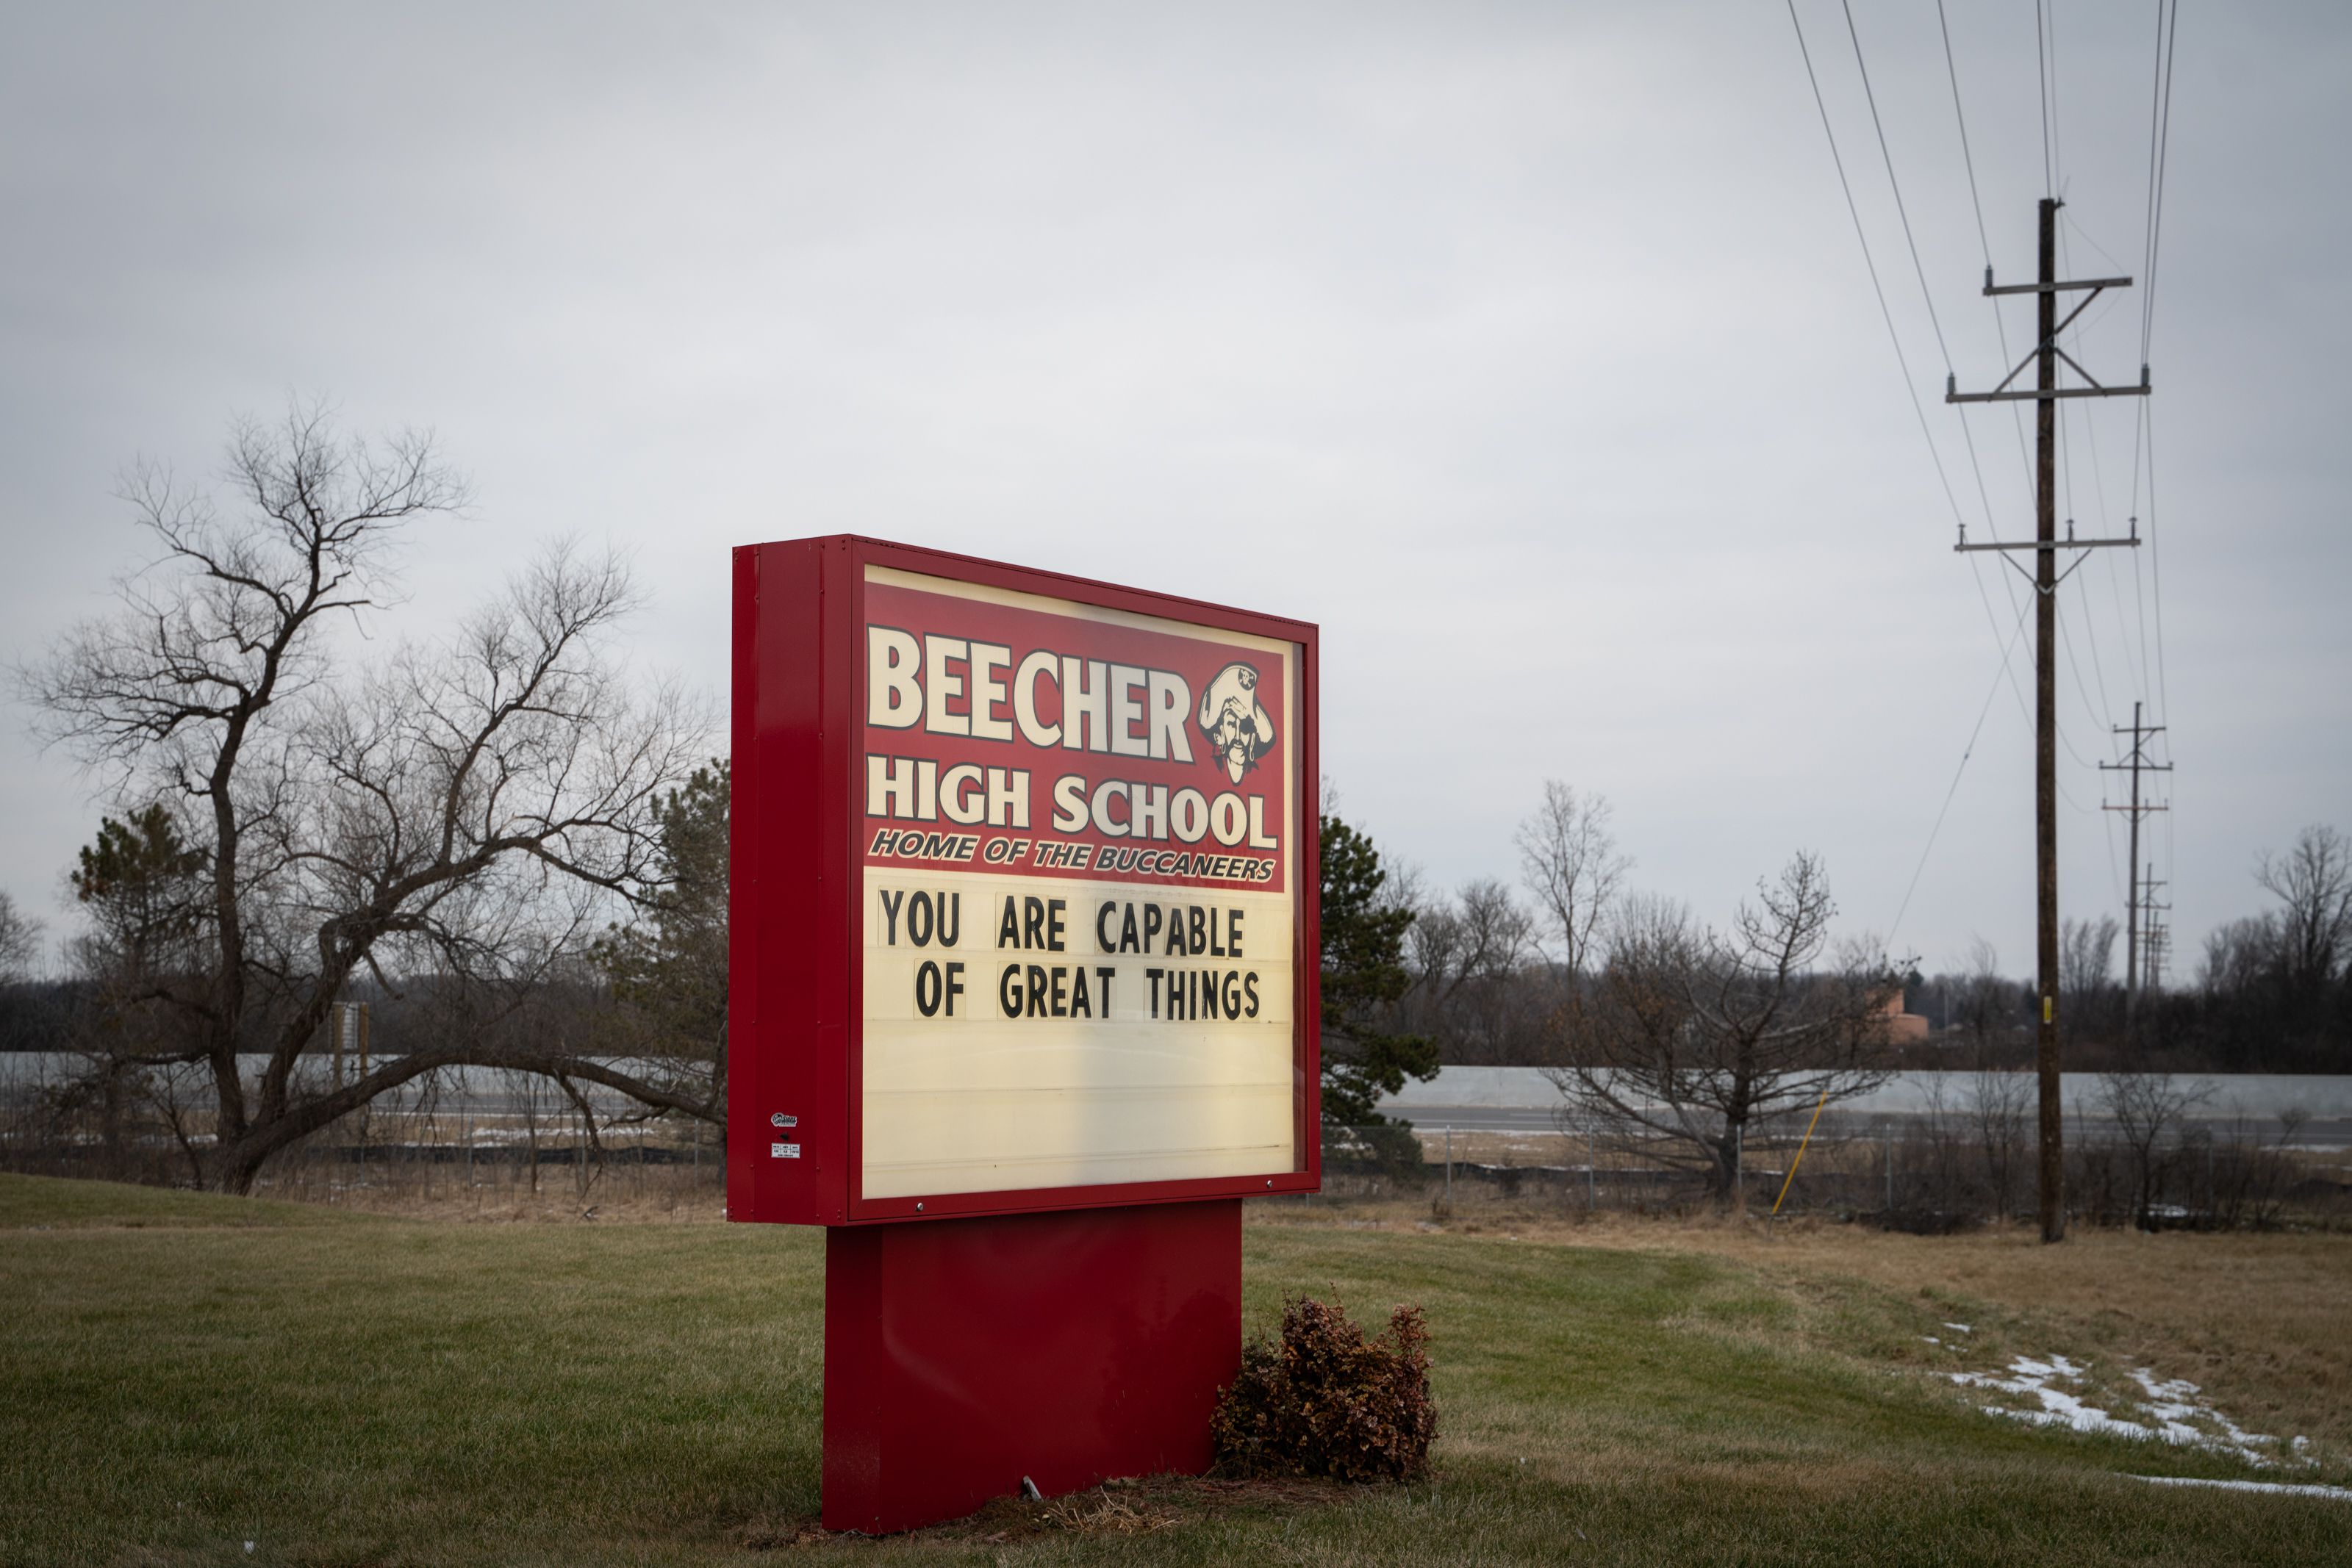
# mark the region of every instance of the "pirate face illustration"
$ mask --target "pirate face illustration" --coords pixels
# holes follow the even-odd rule
[[[1237,783],[1276,742],[1273,720],[1257,700],[1259,672],[1251,664],[1237,662],[1225,665],[1204,689],[1197,714],[1199,727],[1233,782]]]

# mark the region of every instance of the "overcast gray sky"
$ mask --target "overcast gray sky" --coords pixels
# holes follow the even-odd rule
[[[8,6],[0,24],[0,654],[37,654],[139,549],[113,474],[138,453],[207,469],[230,415],[324,392],[355,430],[431,424],[479,491],[474,517],[415,530],[411,625],[459,609],[558,532],[627,545],[649,591],[641,657],[725,693],[730,546],[760,538],[857,530],[1310,618],[1324,629],[1324,755],[1348,815],[1441,885],[1515,868],[1509,835],[1550,776],[1609,796],[1641,883],[1716,915],[1799,845],[1822,852],[1851,928],[1891,927],[1980,713],[1988,716],[1895,943],[1942,967],[1982,934],[2018,974],[2032,958],[2030,639],[1998,674],[2021,599],[1988,556],[1955,557],[1953,516],[1895,363],[1783,5],[1476,5]],[[2186,959],[2212,924],[2259,906],[2252,860],[2315,820],[2352,830],[2352,549],[2344,524],[2352,10],[2318,5],[2191,8],[2181,22],[2153,336],[2154,506],[2128,400],[2069,405],[2069,496],[2084,534],[2120,533],[2135,510],[2158,548],[2093,558],[2064,597],[2063,883],[2069,914],[2121,913],[2122,838],[2092,768],[2141,697],[2180,764],[2152,841]],[[1997,382],[2001,359],[1933,0],[1856,0],[1853,11],[1918,252],[1963,386]],[[2142,271],[2154,7],[2064,1],[2054,12],[2057,151],[2075,274]],[[2044,162],[2032,3],[1952,5],[1954,55],[1994,264],[2028,278]],[[1839,8],[1799,6],[1906,353],[1964,516],[1984,516]],[[102,807],[10,706],[0,749],[0,885],[65,930],[62,874]],[[2017,427],[2006,408],[1969,417],[1996,526],[2032,528]],[[2136,378],[2138,291],[2101,300],[2082,356],[2102,380]]]

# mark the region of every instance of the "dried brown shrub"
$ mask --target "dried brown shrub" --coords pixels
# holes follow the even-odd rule
[[[1396,1307],[1385,1332],[1371,1339],[1339,1306],[1302,1296],[1286,1300],[1278,1339],[1255,1338],[1245,1347],[1236,1381],[1221,1394],[1212,1429],[1220,1469],[1228,1475],[1317,1475],[1352,1483],[1412,1479],[1425,1473],[1437,1419],[1429,1387],[1428,1330],[1419,1307]]]

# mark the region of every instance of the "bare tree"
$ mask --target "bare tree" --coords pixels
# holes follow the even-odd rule
[[[1612,810],[1606,799],[1555,779],[1545,782],[1542,802],[1515,832],[1525,880],[1535,898],[1544,934],[1557,953],[1557,975],[1563,985],[1573,988],[1581,982],[1589,967],[1593,947],[1633,862],[1619,851],[1611,824]]]
[[[2099,1077],[2099,1096],[2128,1159],[2133,1188],[2133,1221],[2144,1228],[2153,1228],[2154,1207],[2172,1164],[2179,1155],[2188,1113],[2206,1099],[2209,1092],[2172,1074],[2112,1071]]]
[[[1401,1005],[1409,1030],[1436,1039],[1444,1060],[1460,1062],[1507,1062],[1520,1060],[1535,1031],[1523,967],[1532,950],[1535,919],[1507,884],[1493,879],[1475,879],[1451,898],[1427,899],[1412,887],[1417,915],[1407,934],[1407,961],[1413,983]]]
[[[0,891],[0,985],[13,985],[24,979],[33,967],[40,950],[40,922],[20,912],[11,895]]]
[[[1958,998],[1953,1009],[1953,1023],[1969,1036],[1979,1071],[1990,1065],[2017,1021],[2012,986],[2000,973],[1997,953],[1992,945],[1979,936],[1971,942],[1968,967],[1958,982]]]
[[[2123,993],[2113,982],[2115,950],[2122,927],[2113,915],[2102,915],[2095,918],[2067,919],[2062,925],[2060,956],[2060,987],[2069,1000],[2064,1030],[2068,1039],[2084,1042],[2118,1040],[2124,1031]]]
[[[2285,1196],[2299,1176],[2292,1151],[2309,1115],[2298,1107],[2279,1113],[2277,1138],[2267,1143],[2250,1118],[2241,1109],[2209,1144],[2210,1155],[2208,1199],[2212,1219],[2225,1228],[2267,1228],[2275,1222]]]
[[[2296,986],[2323,985],[2336,977],[2352,948],[2352,843],[2332,827],[2316,824],[2303,829],[2293,849],[2282,856],[2263,855],[2255,880],[2281,901],[2279,946],[2287,979]]]
[[[1975,1069],[1969,1090],[1969,1110],[1983,1161],[1993,1211],[1998,1218],[2010,1215],[2035,1090],[2032,1075],[2004,1067],[2002,1050],[2018,1018],[2014,988],[2000,973],[1997,950],[1979,936],[1971,941],[1966,972],[1960,977],[1953,1022],[1970,1039]]]
[[[2063,923],[2061,951],[2061,984],[2063,992],[2071,998],[2089,998],[2104,991],[2111,984],[2115,945],[2121,930],[2113,915],[2103,915],[2095,919],[2068,919]]]
[[[655,801],[696,757],[703,724],[675,689],[643,689],[625,676],[609,640],[634,601],[624,564],[561,546],[545,553],[447,637],[355,666],[334,632],[370,624],[396,589],[388,559],[401,524],[462,506],[467,491],[425,435],[408,434],[381,444],[342,437],[316,403],[271,424],[239,423],[229,444],[226,507],[151,464],[131,470],[124,492],[158,553],[118,585],[119,611],[78,627],[22,679],[51,739],[72,749],[120,799],[160,800],[202,859],[201,962],[187,983],[158,995],[173,1023],[144,1059],[204,1065],[214,1102],[208,1184],[244,1192],[272,1154],[440,1065],[478,1061],[566,1071],[633,1092],[649,1087],[500,1036],[497,1026],[531,983],[585,941],[603,908],[646,879]],[[419,984],[452,999],[450,1027],[433,1046],[384,1060],[347,1084],[318,1085],[297,1075],[334,1002],[360,974],[392,992]],[[253,1082],[239,1070],[243,1052],[263,1059]]]
[[[2265,912],[2260,915],[2237,918],[2215,927],[2206,937],[2199,977],[2200,990],[2213,998],[2251,992],[2258,988],[2275,966],[2283,939],[2282,925],[2275,912]]]
[[[2006,1218],[2012,1211],[2012,1199],[2027,1127],[2034,1108],[2037,1085],[2032,1073],[1981,1065],[1973,1077],[1970,1106],[1996,1216]]]
[[[1777,1116],[1864,1094],[1885,1082],[1887,1001],[1900,994],[1899,970],[1865,943],[1831,944],[1834,904],[1819,859],[1802,852],[1737,912],[1729,931],[1718,934],[1697,924],[1682,905],[1650,896],[1626,900],[1607,930],[1607,953],[1585,996],[1561,1010],[1570,1065],[1547,1071],[1571,1109],[1631,1136],[1652,1140],[1657,1157],[1703,1174],[1713,1195],[1731,1196],[1740,1148],[1750,1129]]]

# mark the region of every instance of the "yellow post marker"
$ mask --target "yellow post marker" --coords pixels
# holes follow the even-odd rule
[[[1772,1210],[1771,1217],[1777,1217],[1787,1192],[1821,1114],[1826,1099],[1826,1085],[1824,1085],[1807,1131],[1792,1161]]]

